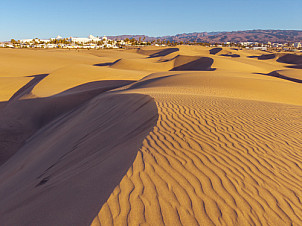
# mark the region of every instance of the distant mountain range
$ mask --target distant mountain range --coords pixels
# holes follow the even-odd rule
[[[245,31],[221,32],[201,32],[178,34],[173,36],[151,37],[143,35],[126,35],[112,36],[108,36],[109,38],[114,40],[123,39],[130,38],[128,39],[134,38],[138,40],[141,38],[141,40],[149,41],[158,40],[158,39],[173,42],[173,41],[178,42],[208,42],[212,43],[235,42],[263,42],[261,43],[270,42],[276,42],[280,43],[289,42],[302,42],[302,30],[247,30]]]

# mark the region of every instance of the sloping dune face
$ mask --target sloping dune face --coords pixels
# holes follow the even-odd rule
[[[208,71],[215,70],[211,68],[212,63],[214,62],[212,58],[208,57],[197,57],[187,56],[183,56],[179,55],[181,56],[177,56],[174,61],[174,69],[173,67],[172,71]]]
[[[166,48],[158,49],[154,49],[150,48],[152,49],[144,48],[146,49],[138,49],[138,51],[137,52],[141,54],[147,55],[150,57],[148,58],[153,58],[166,56],[172,53],[180,51],[179,50],[179,48]]]
[[[260,102],[221,98],[187,95],[154,94],[159,110],[159,120],[156,127],[143,142],[143,146],[130,170],[102,208],[92,225],[123,225],[127,224],[176,225],[257,225],[266,224],[270,225],[301,224],[301,182],[302,171],[301,166],[301,107]]]
[[[22,89],[13,96],[3,109],[0,110],[0,166],[4,163],[22,147],[27,139],[31,137],[33,134],[59,116],[72,110],[89,100],[95,96],[108,90],[129,84],[129,81],[102,81],[95,84],[96,88],[88,84],[82,90],[80,85],[72,90],[68,90],[63,93],[62,94],[46,98],[28,99],[19,99],[27,94],[28,89],[33,88],[36,84],[31,82],[28,84],[27,89]]]
[[[0,74],[5,81],[10,81],[0,94],[2,98],[0,105],[0,161],[0,222],[5,225],[206,225],[302,225],[302,120],[302,99],[300,59],[301,54],[291,54],[224,48],[217,49],[186,45],[173,48],[152,47],[125,50],[71,51],[36,51],[42,66],[32,70],[28,64],[34,65],[34,52],[21,53],[32,57],[27,63],[24,72],[20,73],[23,62],[18,62],[18,68],[5,76],[8,66]],[[43,65],[49,58],[51,66]],[[55,63],[56,53],[61,62]]]
[[[96,97],[83,105],[57,117],[37,132],[11,157],[3,164],[0,170],[0,197],[1,201],[0,214],[1,224],[6,225],[88,225],[107,199],[114,188],[120,181],[132,164],[143,139],[153,127],[157,120],[157,107],[149,96],[135,94],[109,94]],[[71,101],[67,97],[66,101]]]

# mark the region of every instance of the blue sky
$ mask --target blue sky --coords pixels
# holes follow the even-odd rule
[[[210,0],[206,1],[202,0],[189,0],[185,1],[179,0],[130,0],[124,1],[118,0],[114,1],[92,0],[87,1],[71,0],[29,0],[25,1],[18,0],[12,1],[4,0],[0,5],[0,40],[3,41],[13,38],[17,39],[28,38],[48,38],[60,35],[64,37],[85,37],[91,34],[96,35],[142,34],[153,36],[173,35],[183,33],[210,31],[229,31],[259,29],[293,29],[302,30],[302,0],[289,0],[285,1],[277,0],[255,0],[251,1],[245,0]]]

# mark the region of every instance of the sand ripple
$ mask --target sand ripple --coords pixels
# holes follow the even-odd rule
[[[137,225],[141,224],[154,225],[278,225],[302,224],[302,193],[301,189],[302,179],[302,146],[301,141],[302,137],[301,106],[296,106],[222,98],[182,95],[175,96],[154,94],[159,111],[159,119],[157,125],[151,133],[146,137],[133,165],[121,182],[115,189],[91,225]]]

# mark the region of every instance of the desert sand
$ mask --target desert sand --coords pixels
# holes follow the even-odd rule
[[[151,47],[123,50],[64,50],[0,49],[0,222],[4,225],[216,225],[302,225],[302,69],[302,54],[274,53],[231,48],[211,48],[195,46],[178,46],[173,48]]]

